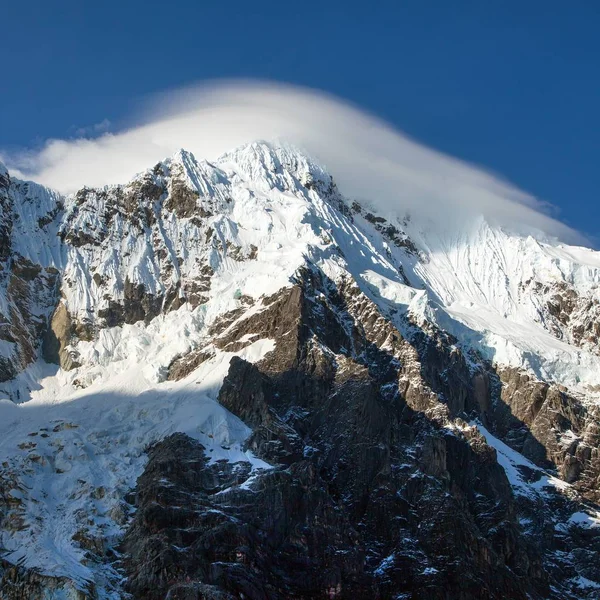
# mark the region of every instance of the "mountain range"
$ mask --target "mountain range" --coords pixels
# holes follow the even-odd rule
[[[67,196],[32,182],[17,180],[0,164],[0,597],[9,600],[157,600],[410,599],[447,600],[522,599],[591,600],[600,596],[600,251],[565,244],[540,230],[500,224],[483,216],[442,226],[422,214],[397,209],[384,213],[368,200],[344,196],[325,167],[290,145],[255,141],[208,163],[183,150],[121,185],[87,188]]]

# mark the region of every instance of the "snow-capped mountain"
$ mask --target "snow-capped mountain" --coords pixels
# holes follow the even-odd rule
[[[600,252],[562,244],[540,232],[516,233],[482,219],[444,230],[413,214],[382,214],[340,193],[328,171],[294,148],[260,142],[244,146],[209,164],[182,150],[124,185],[82,189],[69,197],[14,178],[0,166],[0,541],[2,598],[171,598],[596,598],[600,589],[599,485],[600,397]]]

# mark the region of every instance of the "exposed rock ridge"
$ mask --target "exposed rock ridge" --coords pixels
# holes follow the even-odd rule
[[[172,586],[187,587],[192,598],[198,585],[215,585],[235,597],[258,598],[394,598],[403,593],[412,597],[455,598],[548,597],[550,591],[540,555],[520,531],[516,506],[504,473],[495,460],[495,453],[474,429],[449,419],[449,408],[421,377],[418,353],[352,282],[334,284],[317,269],[309,268],[299,275],[298,283],[269,301],[263,310],[227,328],[214,343],[226,345],[251,333],[261,336],[278,332],[278,347],[255,366],[234,357],[218,400],[254,428],[247,447],[276,467],[237,486],[230,481],[230,465],[210,466],[197,459],[198,471],[183,488],[177,484],[179,468],[173,452],[188,456],[189,439],[171,438],[152,450],[149,466],[138,485],[138,511],[123,548],[130,554],[130,589],[137,598],[166,598]],[[189,518],[176,508],[176,523],[171,494],[197,498]],[[153,568],[138,575],[152,546]],[[219,515],[219,526],[202,524],[212,515]],[[448,560],[461,575],[454,579],[447,568]],[[185,541],[175,533],[181,527],[187,532]],[[199,557],[199,548],[212,548]],[[211,484],[200,482],[210,474]],[[321,511],[334,511],[328,518]]]

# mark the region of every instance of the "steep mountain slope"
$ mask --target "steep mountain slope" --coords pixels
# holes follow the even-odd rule
[[[182,151],[122,186],[82,190],[68,198],[0,171],[1,390],[0,547],[3,551],[0,590],[5,598],[595,598],[600,588],[599,437],[600,356],[598,352],[600,255],[592,250],[564,246],[538,232],[517,235],[482,220],[443,233],[417,217],[382,215],[340,195],[330,174],[295,149],[254,142],[210,164]]]

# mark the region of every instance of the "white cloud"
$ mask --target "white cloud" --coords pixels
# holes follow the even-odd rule
[[[530,195],[481,169],[428,148],[410,139],[385,122],[327,94],[304,88],[265,82],[236,81],[205,84],[162,94],[152,99],[137,118],[140,124],[116,133],[105,133],[92,139],[49,140],[42,149],[3,156],[12,172],[66,192],[74,191],[84,185],[93,186],[123,182],[181,148],[189,150],[199,158],[215,159],[219,155],[249,141],[283,139],[299,145],[325,164],[346,195],[373,202],[383,212],[401,214],[406,212],[445,224],[454,220],[472,219],[480,214],[503,225],[524,229],[535,228],[568,241],[583,241],[577,233],[546,214],[544,205]]]
[[[112,122],[106,118],[101,121],[90,126],[75,128],[75,135],[78,137],[84,137],[96,135],[107,132],[111,128]]]

